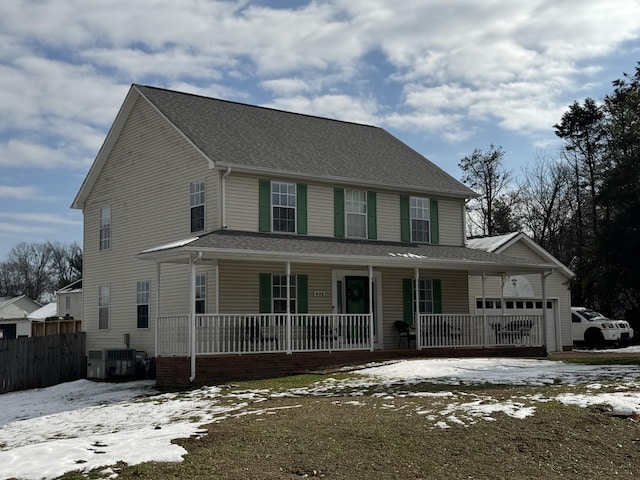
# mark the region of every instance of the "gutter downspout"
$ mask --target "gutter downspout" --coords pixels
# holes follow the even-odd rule
[[[190,358],[191,376],[188,378],[190,383],[194,381],[196,377],[196,325],[195,302],[196,276],[195,263],[202,258],[202,252],[199,250],[197,258],[190,258]]]
[[[222,182],[221,189],[221,202],[222,228],[225,229],[227,228],[226,219],[226,178],[231,172],[231,167],[227,167],[226,172],[222,175],[221,184]]]
[[[414,318],[415,316],[414,326],[416,333],[416,349],[421,351],[422,347],[422,341],[421,324],[419,302],[419,282],[420,278],[419,267],[414,267]]]

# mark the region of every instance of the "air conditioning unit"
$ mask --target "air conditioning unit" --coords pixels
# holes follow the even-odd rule
[[[135,375],[136,349],[105,349],[103,350],[92,350],[88,351],[87,366],[87,378],[104,379],[108,379],[114,377],[131,376]]]

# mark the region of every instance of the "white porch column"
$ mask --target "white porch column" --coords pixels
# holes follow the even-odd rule
[[[548,354],[550,350],[547,339],[547,310],[546,305],[547,301],[546,294],[546,276],[544,271],[541,275],[542,304],[542,318],[543,330],[542,328],[543,336],[543,340],[545,345],[545,349]]]
[[[488,344],[487,339],[487,332],[488,326],[486,313],[485,284],[487,276],[486,277],[486,272],[482,271],[481,284],[482,305],[483,325],[483,345],[485,348]]]
[[[154,346],[154,356],[157,357],[158,353],[158,325],[160,314],[159,315],[160,303],[160,284],[161,268],[161,264],[156,261],[156,269],[155,296],[156,300],[155,305],[155,323]]]
[[[195,301],[196,279],[195,259],[190,258],[190,304],[189,308],[190,316],[190,336],[189,334],[190,342],[190,359],[191,371],[190,382],[194,382],[196,375],[196,328]]]
[[[374,322],[373,299],[373,269],[371,264],[368,268],[369,282],[369,321],[370,339],[369,337],[370,345],[370,351],[374,351]]]
[[[291,265],[288,260],[286,263],[286,354],[292,354],[291,342],[292,336],[291,322],[290,303],[290,287]]]
[[[416,336],[416,349],[420,350],[422,348],[421,335],[421,327],[419,307],[419,267],[415,267],[414,272],[414,311]]]
[[[215,288],[214,292],[215,298],[215,308],[214,312],[216,315],[219,314],[219,265],[218,260],[215,260]]]

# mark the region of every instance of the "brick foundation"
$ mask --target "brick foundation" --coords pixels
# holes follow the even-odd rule
[[[474,357],[547,357],[544,348],[522,348],[507,347],[492,349],[455,349],[399,350],[322,352],[311,352],[287,354],[279,353],[240,355],[202,356],[196,358],[196,377],[193,383],[189,382],[190,372],[190,357],[157,357],[156,362],[156,386],[166,388],[182,388],[191,386],[212,385],[229,381],[266,378],[305,373],[322,369],[342,367],[370,362],[411,358]]]

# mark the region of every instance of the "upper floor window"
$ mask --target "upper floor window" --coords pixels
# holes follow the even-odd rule
[[[354,238],[367,238],[367,191],[345,189],[345,196],[346,236]]]
[[[401,241],[406,242],[421,242],[435,244],[439,244],[439,203],[436,199],[421,197],[413,197],[402,195],[400,197],[400,233]]]
[[[109,329],[110,311],[110,286],[100,286],[98,294],[98,329]]]
[[[195,314],[205,314],[206,310],[206,274],[197,274],[195,280],[196,280],[195,289]]]
[[[205,230],[205,181],[197,181],[190,184],[190,232],[197,232]]]
[[[352,190],[341,188],[334,188],[334,237],[366,238],[372,240],[377,239],[377,207],[376,192],[372,191],[356,190]]]
[[[149,328],[149,311],[150,289],[150,281],[139,281],[137,284],[137,328]]]
[[[272,209],[272,231],[277,232],[281,232],[296,233],[296,184],[287,182],[277,181],[271,181],[271,187]]]
[[[259,183],[259,232],[277,232],[307,234],[307,184],[294,183],[290,182],[261,179]]]
[[[430,201],[428,198],[414,197],[410,197],[411,240],[417,242],[430,242]]]
[[[66,312],[64,313],[68,313],[71,309],[71,298],[68,294],[65,298],[65,308]]]
[[[100,250],[106,250],[110,249],[111,235],[111,207],[104,207],[100,209],[100,245],[99,243]]]

